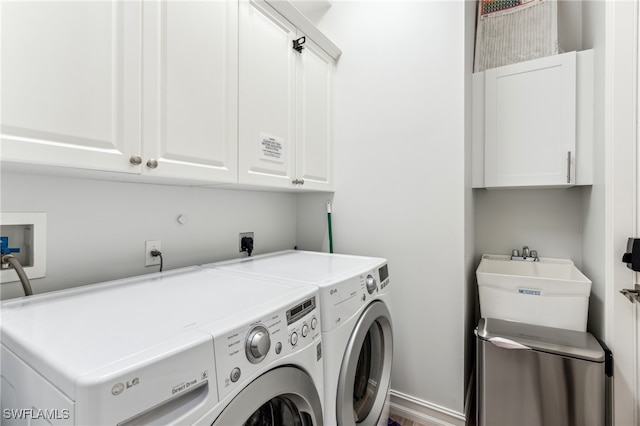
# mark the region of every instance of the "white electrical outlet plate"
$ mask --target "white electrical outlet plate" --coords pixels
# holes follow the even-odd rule
[[[161,240],[147,240],[145,243],[145,266],[149,266],[160,265],[161,261],[160,255],[155,257],[150,254],[152,250],[156,250],[161,251]]]

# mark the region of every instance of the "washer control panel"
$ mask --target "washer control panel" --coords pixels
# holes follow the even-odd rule
[[[264,366],[294,353],[312,344],[317,345],[321,337],[321,323],[320,312],[317,306],[317,295],[313,295],[288,306],[288,308],[272,312],[233,330],[214,337],[215,356],[219,398],[223,398],[247,380],[252,380],[264,371]]]
[[[250,332],[245,343],[245,349],[248,361],[255,364],[263,360],[267,355],[271,346],[270,336],[268,331],[263,325],[256,325]]]

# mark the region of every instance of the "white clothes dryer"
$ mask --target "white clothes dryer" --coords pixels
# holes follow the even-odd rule
[[[39,421],[54,424],[98,425],[193,424],[227,425],[258,424],[322,425],[323,370],[317,288],[198,268],[177,270],[6,301],[1,304],[1,393],[3,424],[29,424]]]
[[[389,308],[389,277],[387,261],[382,258],[342,255],[292,250],[212,264],[203,266],[251,275],[313,284],[319,287],[322,322],[322,338],[325,351],[324,361],[325,379],[325,403],[324,420],[326,425],[364,425],[387,424],[393,347],[392,323]]]

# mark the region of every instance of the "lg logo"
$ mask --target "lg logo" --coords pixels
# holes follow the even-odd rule
[[[115,396],[116,396],[122,393],[123,391],[139,384],[140,382],[139,377],[138,379],[137,377],[133,379],[123,384],[124,383],[118,383],[114,385],[111,391],[111,393]]]

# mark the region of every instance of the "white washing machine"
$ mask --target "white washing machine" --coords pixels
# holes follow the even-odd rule
[[[213,268],[252,275],[314,284],[319,287],[322,322],[322,339],[325,350],[324,362],[325,376],[325,425],[386,425],[388,418],[393,339],[391,318],[388,307],[389,299],[389,276],[386,259],[291,250],[276,253],[205,265]]]
[[[7,301],[1,304],[1,378],[2,424],[142,425],[147,424],[178,425],[195,424],[226,425],[258,424],[291,425],[322,425],[323,367],[317,288],[198,268],[177,270]]]

